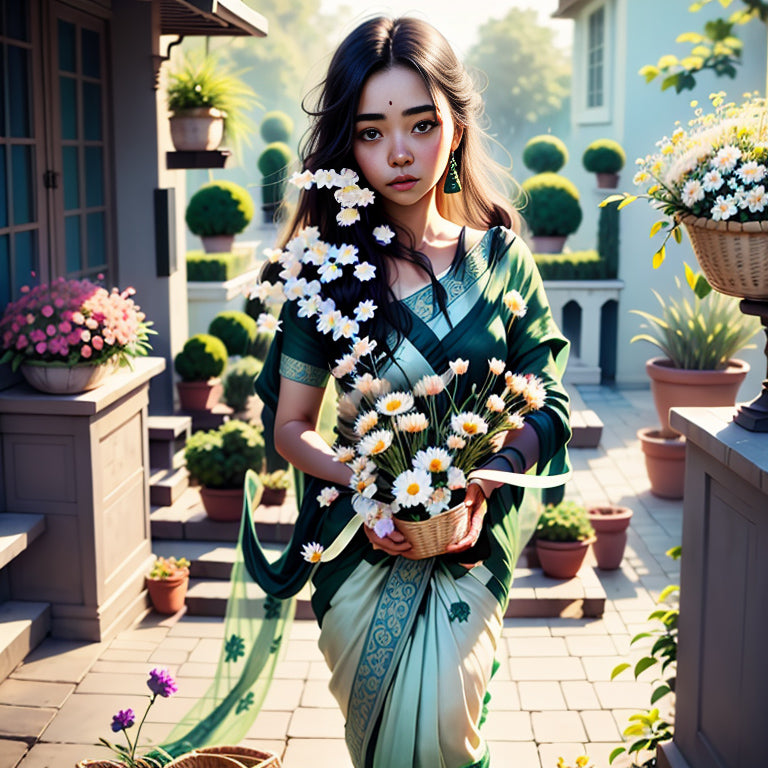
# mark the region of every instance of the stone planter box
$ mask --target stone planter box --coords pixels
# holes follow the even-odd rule
[[[149,464],[147,414],[149,379],[165,370],[164,358],[144,358],[134,361],[134,370],[122,369],[96,389],[77,395],[46,395],[21,384],[0,392],[0,443],[2,447],[2,511],[45,515],[45,532],[6,568],[12,600],[50,602],[53,636],[98,641],[106,639],[135,620],[146,607],[145,576],[152,562],[149,517]]]

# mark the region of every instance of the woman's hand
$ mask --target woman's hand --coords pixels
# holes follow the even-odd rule
[[[461,552],[466,550],[473,546],[477,541],[481,532],[483,521],[487,508],[486,500],[480,486],[476,483],[468,483],[464,502],[467,507],[467,513],[469,517],[468,531],[461,540],[449,545],[446,549],[446,554]]]
[[[415,559],[408,554],[412,551],[412,547],[407,541],[405,537],[402,533],[395,529],[386,537],[382,538],[378,536],[372,528],[364,523],[363,528],[365,533],[372,545],[374,550],[383,550],[388,554],[394,556],[400,555],[409,559]]]

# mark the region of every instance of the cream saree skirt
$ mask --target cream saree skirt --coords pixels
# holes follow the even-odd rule
[[[323,620],[319,646],[332,672],[330,687],[346,719],[346,741],[356,768],[462,768],[479,764],[486,758],[487,746],[479,731],[487,687],[492,674],[495,654],[502,626],[502,611],[498,601],[471,572],[456,580],[432,561],[408,561],[402,558],[372,566],[364,560],[336,593]]]

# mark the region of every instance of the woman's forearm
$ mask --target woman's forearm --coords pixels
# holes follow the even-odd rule
[[[297,420],[287,422],[275,429],[274,440],[277,451],[296,468],[305,473],[336,484],[347,486],[353,473],[346,465],[336,461],[334,452],[321,435],[306,422]]]

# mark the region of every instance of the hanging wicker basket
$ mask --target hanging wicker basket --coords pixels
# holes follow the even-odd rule
[[[422,521],[407,521],[394,517],[395,528],[404,535],[413,548],[412,554],[415,559],[423,559],[444,554],[448,545],[460,540],[466,533],[468,524],[468,518],[465,504],[462,503],[451,509]]]
[[[697,260],[709,283],[719,292],[730,296],[755,300],[768,300],[768,221],[747,222],[743,223],[716,221],[690,215],[681,218],[692,244]]]

